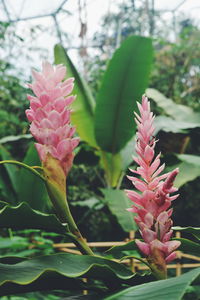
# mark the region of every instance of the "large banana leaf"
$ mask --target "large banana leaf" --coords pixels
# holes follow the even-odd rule
[[[62,45],[57,44],[54,49],[55,63],[58,64],[64,64],[67,68],[67,76],[74,77],[75,79],[75,86],[73,92],[77,96],[76,100],[72,104],[73,113],[71,119],[72,117],[72,122],[76,127],[78,133],[82,140],[86,141],[89,144],[94,147],[97,147],[96,142],[94,136],[94,110],[95,102],[89,89],[89,88],[79,74],[76,69],[66,52]]]
[[[117,49],[112,58],[105,73],[101,87],[97,96],[97,102],[95,114],[95,134],[97,142],[101,149],[112,153],[116,153],[120,151],[135,133],[135,124],[133,118],[133,112],[136,108],[136,101],[140,101],[148,82],[152,59],[152,52],[153,54],[151,39],[138,36],[131,36],[123,42],[119,49]]]
[[[144,300],[156,300],[154,299],[163,300],[181,300],[187,289],[194,280],[199,277],[200,273],[200,268],[193,270],[182,275],[178,277],[154,282],[147,283],[129,288],[108,297],[104,298],[104,300],[127,300],[131,299]]]

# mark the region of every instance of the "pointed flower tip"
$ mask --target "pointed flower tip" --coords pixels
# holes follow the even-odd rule
[[[166,262],[172,260],[175,254],[173,252],[179,244],[169,241],[171,237],[172,232],[171,228],[172,224],[171,216],[172,210],[169,209],[172,201],[176,199],[177,195],[170,196],[170,194],[178,190],[173,187],[174,180],[179,171],[177,168],[171,172],[160,175],[160,174],[164,169],[165,165],[160,162],[161,151],[156,157],[155,152],[156,139],[153,135],[154,131],[154,116],[150,109],[150,103],[145,94],[142,97],[142,103],[137,103],[139,114],[135,114],[138,121],[138,128],[136,136],[136,150],[137,156],[132,158],[138,165],[136,171],[130,170],[142,177],[142,178],[127,176],[134,184],[137,191],[128,190],[126,193],[129,198],[134,204],[129,210],[137,214],[135,220],[139,227],[143,238],[145,242],[137,241],[137,245],[144,254],[152,256],[156,253],[162,252],[166,261]]]

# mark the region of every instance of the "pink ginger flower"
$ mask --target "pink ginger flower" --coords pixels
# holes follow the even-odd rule
[[[139,193],[131,190],[125,190],[130,200],[134,202],[134,205],[128,210],[137,214],[135,218],[134,218],[139,227],[144,242],[136,240],[136,244],[143,253],[152,260],[159,252],[166,264],[176,258],[176,253],[173,251],[178,248],[181,242],[177,241],[170,241],[173,232],[171,228],[172,224],[171,215],[172,213],[171,202],[176,199],[180,195],[170,195],[178,190],[172,185],[178,172],[178,168],[171,172],[160,175],[165,166],[164,164],[160,165],[160,152],[155,158],[155,149],[156,141],[153,135],[154,131],[154,127],[153,122],[155,118],[150,110],[150,104],[147,97],[143,96],[142,101],[142,105],[138,103],[140,114],[135,113],[136,117],[135,121],[136,121],[138,128],[137,134],[136,151],[138,157],[133,158],[139,166],[136,170],[131,170],[135,175],[139,175],[143,178],[141,179],[135,176],[128,176]]]
[[[79,144],[79,138],[73,138],[75,128],[70,125],[70,115],[71,111],[69,105],[75,100],[75,96],[69,96],[73,89],[73,78],[68,78],[67,80],[63,81],[66,74],[66,68],[62,65],[58,65],[54,67],[49,62],[44,62],[41,73],[33,70],[32,73],[34,80],[34,82],[28,86],[34,91],[35,96],[27,95],[28,99],[30,100],[30,109],[26,110],[27,119],[31,122],[30,130],[37,142],[35,145],[37,149],[40,158],[42,162],[45,162],[48,154],[59,161],[62,168],[65,174],[68,173],[72,165],[74,155],[72,151]]]

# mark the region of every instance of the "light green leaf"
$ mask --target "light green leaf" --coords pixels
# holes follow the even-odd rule
[[[86,141],[89,144],[94,147],[97,147],[96,142],[94,136],[94,110],[95,102],[89,89],[89,88],[79,74],[65,50],[62,45],[57,44],[54,49],[55,63],[58,64],[64,64],[67,68],[67,77],[75,77],[75,86],[73,92],[77,97],[75,101],[73,102],[72,106],[73,112],[71,118],[73,123],[76,127],[78,133],[82,140]]]
[[[172,117],[174,120],[179,121],[183,121],[187,123],[191,123],[199,124],[199,126],[195,126],[198,127],[200,126],[200,114],[193,111],[190,107],[183,105],[177,104],[172,100],[166,97],[161,93],[157,90],[152,88],[148,88],[147,90],[146,88],[146,93],[147,97],[148,97],[155,101],[157,105],[163,109],[167,115]],[[189,128],[193,128],[191,127],[186,127]]]
[[[187,154],[177,154],[176,156],[182,161],[187,163],[195,165],[200,167],[200,156],[193,155]]]
[[[0,139],[0,144],[4,144],[4,143],[16,141],[22,139],[31,139],[32,137],[32,135],[30,134],[22,134],[24,135],[12,136],[7,136]]]
[[[136,101],[140,101],[148,82],[152,59],[152,52],[153,54],[151,39],[138,36],[131,36],[124,41],[120,47],[114,54],[109,64],[104,76],[101,87],[97,96],[97,102],[95,114],[95,134],[98,144],[102,150],[113,153],[119,152],[131,138],[135,133],[136,126],[133,117],[133,112],[136,108]]]
[[[156,134],[161,130],[166,132],[181,133],[187,133],[187,131],[188,129],[200,127],[200,123],[193,123],[186,121],[178,121],[173,119],[169,117],[163,116],[159,116],[155,118],[155,120],[154,124],[156,129],[155,130],[155,134]]]
[[[118,183],[123,171],[122,160],[122,159],[119,153],[115,154],[107,153],[109,152],[100,151],[100,158],[101,158],[100,162],[105,172],[105,175],[106,181],[110,187],[115,187],[119,184]]]
[[[126,300],[130,299],[145,300],[156,300],[154,299],[163,300],[181,300],[186,291],[189,286],[200,274],[200,268],[193,270],[182,275],[181,276],[164,280],[161,280],[154,282],[147,283],[135,286],[124,290],[108,297],[104,298],[104,300]]]
[[[135,137],[133,137],[120,152],[120,154],[122,162],[122,167],[123,171],[127,171],[126,170],[128,167],[133,161],[133,156],[136,156],[135,148],[136,140],[135,142]]]
[[[127,211],[126,209],[131,207],[131,202],[127,196],[126,196],[124,191],[120,190],[106,189],[102,189],[102,191],[105,197],[105,202],[108,206],[113,215],[115,215],[119,223],[122,227],[124,231],[129,232],[132,230],[136,230],[137,228],[136,224],[133,218],[134,217],[133,213]]]

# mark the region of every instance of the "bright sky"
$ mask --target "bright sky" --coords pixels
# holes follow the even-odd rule
[[[55,24],[52,17],[46,17],[44,18],[39,18],[17,23],[16,33],[21,37],[25,39],[29,46],[41,48],[40,47],[46,48],[47,52],[43,54],[51,61],[53,60],[53,46],[60,41],[58,39],[55,35]],[[4,7],[2,2],[0,2],[0,21],[5,21],[9,19],[13,20],[51,13],[56,10],[63,1],[64,0],[4,0],[6,7]],[[83,9],[83,21],[86,13],[87,23],[87,36],[90,41],[92,36],[100,27],[100,21],[103,15],[109,12],[114,12],[117,8],[117,4],[126,2],[126,0],[81,0],[82,5],[85,1],[87,3],[87,7],[85,11]],[[63,45],[67,47],[72,46],[80,46],[80,41],[79,34],[80,30],[80,26],[78,10],[78,0],[67,0],[63,7],[66,11],[70,12],[71,16],[60,12],[58,16],[59,25],[64,32],[68,33],[73,37],[68,41],[68,45]],[[179,9],[175,13],[184,12],[186,16],[193,18],[198,25],[200,21],[200,0],[154,0],[155,4],[155,9],[166,10],[172,10],[180,5]],[[29,28],[34,25],[39,25],[47,27],[50,32],[43,32],[42,34],[38,34],[34,41],[31,41],[29,35]],[[33,61],[37,68],[40,68],[39,64],[42,58],[37,56],[37,50],[34,56]],[[22,65],[22,61],[25,62],[25,58],[20,56],[17,64]],[[135,0],[136,7],[145,1],[143,0]],[[77,64],[76,56],[71,50],[72,54],[71,55]],[[1,57],[5,57],[5,53],[0,53]],[[173,14],[168,14],[165,15],[169,18]]]

